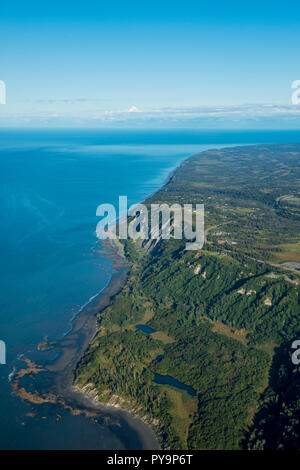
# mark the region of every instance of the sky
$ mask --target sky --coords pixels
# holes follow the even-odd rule
[[[299,45],[300,41],[300,4],[294,1],[205,1],[200,0],[102,1],[58,1],[2,0],[0,6],[0,79],[6,84],[6,104],[0,104],[0,126],[133,127],[239,127],[300,128],[300,105],[292,103],[292,82],[300,79]]]

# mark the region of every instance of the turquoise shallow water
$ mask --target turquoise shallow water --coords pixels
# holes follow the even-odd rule
[[[64,412],[61,420],[56,420],[57,409],[48,405],[41,407],[35,419],[26,416],[31,410],[10,392],[9,375],[18,364],[18,357],[36,350],[36,345],[47,335],[51,341],[60,337],[70,329],[71,320],[90,299],[107,285],[112,273],[111,260],[98,252],[95,233],[97,219],[95,215],[97,206],[102,203],[117,203],[118,195],[127,195],[129,204],[141,201],[161,186],[170,172],[185,158],[207,148],[235,144],[263,142],[285,142],[300,141],[298,132],[209,133],[192,131],[138,131],[48,131],[0,130],[0,255],[0,339],[5,341],[7,346],[7,365],[0,365],[0,448],[117,448],[134,448],[140,445],[138,437],[128,429],[116,428]]]

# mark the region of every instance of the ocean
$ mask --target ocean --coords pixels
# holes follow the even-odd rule
[[[0,366],[0,449],[130,449],[143,447],[135,428],[122,417],[118,426],[110,424],[110,411],[106,410],[107,418],[100,421],[73,415],[50,404],[35,406],[24,403],[12,391],[10,382],[15,371],[22,366],[22,359],[37,350],[37,344],[46,338],[53,341],[66,335],[72,326],[72,320],[90,300],[107,286],[113,273],[112,259],[100,251],[95,232],[97,222],[96,209],[99,204],[110,203],[117,205],[119,195],[127,195],[129,205],[142,201],[163,185],[171,171],[191,155],[210,148],[256,143],[287,142],[300,142],[300,133],[296,131],[230,131],[164,130],[160,131],[104,130],[23,130],[1,129],[0,134],[0,260],[0,340],[6,341],[7,363]]]

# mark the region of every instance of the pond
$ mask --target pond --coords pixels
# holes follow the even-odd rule
[[[178,389],[187,391],[188,394],[193,397],[197,396],[197,392],[192,388],[178,381],[178,380],[171,376],[167,375],[162,375],[155,373],[154,374],[154,382],[158,384],[167,385],[174,387]]]
[[[155,333],[155,330],[144,324],[138,324],[134,326],[136,327],[136,328],[143,332],[147,334],[151,334]]]
[[[158,354],[155,358],[154,360],[157,361],[159,361],[163,359],[164,355],[165,354]]]

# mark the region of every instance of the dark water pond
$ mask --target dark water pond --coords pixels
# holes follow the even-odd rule
[[[142,324],[137,324],[135,327],[141,331],[147,334],[152,334],[156,331],[155,330],[146,325]]]
[[[171,376],[166,375],[162,375],[155,373],[154,376],[154,382],[158,384],[169,385],[181,390],[185,390],[190,396],[194,397],[197,395],[196,391],[192,388],[180,382],[173,377]]]
[[[158,354],[155,358],[156,361],[159,361],[163,359],[164,355],[165,354]]]

